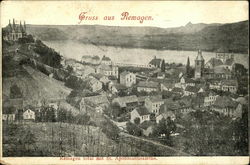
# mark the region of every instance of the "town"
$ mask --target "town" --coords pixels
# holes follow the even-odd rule
[[[80,125],[90,125],[94,129],[99,127],[108,138],[115,140],[121,138],[129,145],[136,147],[144,152],[152,154],[149,147],[145,146],[156,145],[155,155],[157,155],[164,150],[164,146],[172,147],[171,152],[178,150],[179,155],[214,155],[218,154],[230,155],[233,149],[237,151],[235,155],[242,154],[241,143],[247,141],[239,130],[231,128],[239,127],[248,113],[248,79],[249,69],[240,63],[236,63],[234,53],[229,53],[225,47],[214,52],[215,56],[205,61],[202,50],[198,50],[193,67],[190,63],[190,58],[186,59],[186,65],[178,63],[170,63],[156,56],[147,64],[139,66],[127,64],[116,63],[106,55],[87,54],[82,56],[81,60],[70,59],[61,56],[53,49],[47,47],[43,42],[26,32],[25,22],[19,25],[13,20],[3,31],[3,78],[8,78],[10,85],[3,81],[3,89],[8,92],[3,93],[3,111],[2,118],[4,125],[21,124],[28,125],[27,129],[39,123],[68,123]],[[41,82],[58,83],[61,88],[67,88],[66,92],[61,92],[59,97],[44,97],[37,88],[24,89],[10,77],[15,77],[20,81],[27,72],[31,74],[39,72]],[[92,141],[84,147],[88,148],[87,156],[91,152],[95,156],[103,156],[117,151],[108,151],[104,153],[99,150],[90,152]],[[216,143],[222,143],[231,149],[217,148]],[[29,100],[25,95],[30,92],[34,94],[33,100]],[[136,155],[131,148],[131,154],[119,151],[121,155]],[[72,144],[77,148],[75,142],[77,138],[86,138],[82,136],[73,138]],[[130,144],[140,140],[146,144]],[[48,87],[47,93],[53,92],[54,89]],[[102,135],[96,131],[99,139],[98,146]],[[58,143],[64,141],[63,137],[59,137]],[[52,135],[60,133],[52,130]]]

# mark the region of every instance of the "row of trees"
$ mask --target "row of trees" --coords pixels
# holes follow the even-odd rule
[[[35,46],[34,51],[41,56],[40,57],[41,62],[52,67],[56,68],[60,68],[62,67],[61,62],[62,59],[60,54],[58,53],[54,50],[45,45],[42,41],[38,40],[35,41]]]
[[[195,112],[191,112],[186,118],[182,118],[180,121],[182,125],[185,125],[185,132],[183,132],[183,138],[186,139],[183,144],[185,152],[200,156],[205,155],[248,155],[248,138],[247,131],[248,133],[247,120],[247,111],[243,114],[243,118],[232,121],[232,119],[215,112],[212,113],[208,112],[197,111]]]

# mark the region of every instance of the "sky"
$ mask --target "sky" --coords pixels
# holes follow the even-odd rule
[[[248,20],[248,1],[191,1],[187,2],[181,1],[122,1],[84,1],[39,1],[3,1],[1,4],[1,23],[2,27],[6,26],[10,19],[14,18],[19,21],[26,21],[26,24],[53,25],[79,25],[79,15],[82,12],[87,12],[87,16],[98,16],[98,20],[90,21],[91,20],[82,21],[80,24],[86,24],[91,25],[96,24],[114,26],[152,26],[165,28],[172,27],[185,26],[188,22],[197,23],[229,23]],[[126,11],[132,16],[152,16],[153,20],[146,20],[142,23],[136,20],[120,21],[121,13]],[[103,20],[103,16],[115,16],[114,20],[107,21]]]

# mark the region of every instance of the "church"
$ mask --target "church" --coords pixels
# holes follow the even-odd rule
[[[204,73],[204,65],[205,61],[202,55],[201,49],[200,51],[199,49],[198,54],[195,60],[195,79],[198,79],[203,77]]]
[[[9,19],[9,23],[3,30],[3,39],[9,41],[16,41],[20,38],[22,38],[26,36],[26,27],[25,20],[22,26],[21,20],[19,25],[17,24],[16,23],[14,19],[13,18],[13,22],[12,25],[10,20]]]

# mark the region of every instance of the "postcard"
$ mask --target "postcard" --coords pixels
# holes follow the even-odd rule
[[[249,164],[249,130],[248,126],[249,106],[249,22],[247,1],[55,1],[5,1],[1,2],[1,84],[1,125],[1,164],[140,164]]]

